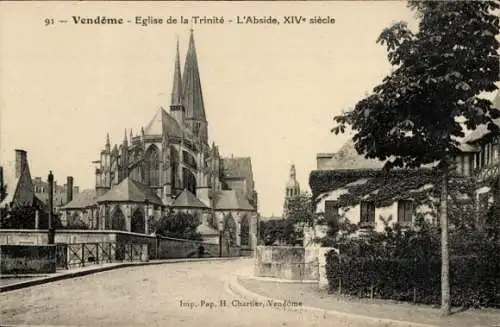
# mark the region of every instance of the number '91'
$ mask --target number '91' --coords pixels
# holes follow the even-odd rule
[[[44,21],[46,27],[47,26],[54,24],[54,19],[50,18],[46,18]]]

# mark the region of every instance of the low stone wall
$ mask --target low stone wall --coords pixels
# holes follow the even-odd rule
[[[0,270],[1,274],[19,274],[42,273],[56,273],[56,247],[53,245],[0,245]]]
[[[55,237],[55,243],[71,244],[90,243],[116,243],[117,245],[140,244],[148,245],[141,260],[158,259],[183,258],[198,256],[199,247],[203,246],[206,257],[219,257],[219,245],[215,243],[210,243],[165,237],[159,237],[148,235],[119,231],[107,230],[56,230]],[[45,230],[38,230],[6,229],[0,231],[0,244],[12,244],[16,245],[23,244],[40,245],[48,243],[48,232]],[[240,256],[240,247],[228,247],[225,243],[221,250],[224,257],[231,257]]]
[[[319,280],[319,275],[318,250],[301,247],[273,246],[258,246],[256,250],[255,265],[255,275],[259,277],[269,277],[292,280]]]

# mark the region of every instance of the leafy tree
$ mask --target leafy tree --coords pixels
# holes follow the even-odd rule
[[[409,1],[408,6],[415,11],[419,20],[418,32],[411,31],[405,22],[396,23],[382,32],[377,42],[387,47],[389,61],[394,67],[393,72],[374,88],[373,93],[357,103],[355,107],[334,118],[338,125],[332,130],[336,133],[344,132],[346,125],[350,125],[355,133],[353,138],[357,152],[362,153],[368,158],[376,158],[387,161],[386,168],[397,167],[418,167],[422,165],[436,163],[442,174],[440,213],[442,253],[442,274],[441,278],[443,314],[448,315],[450,311],[449,265],[448,244],[447,192],[449,169],[458,148],[457,138],[464,136],[462,127],[457,121],[456,117],[464,117],[467,128],[474,129],[480,124],[487,124],[490,130],[498,131],[492,120],[500,115],[490,101],[478,97],[479,93],[495,91],[499,69],[498,42],[495,37],[499,32],[499,20],[493,11],[499,8],[499,1]]]
[[[284,245],[290,245],[292,246],[301,244],[301,240],[302,236],[300,229],[297,229],[294,221],[287,219],[281,219],[277,220],[261,221],[259,231],[260,235],[260,239],[266,246],[277,245],[277,244]]]
[[[33,206],[17,206],[12,208],[7,212],[3,212],[4,216],[2,218],[2,228],[21,229],[35,229],[35,217],[37,208]],[[48,229],[48,212],[40,209],[39,212],[39,222],[38,229]],[[54,213],[52,226],[57,229],[62,227],[59,216]]]
[[[177,212],[179,213],[174,213],[169,216],[165,216],[158,221],[154,227],[158,235],[177,238],[195,240],[201,240],[202,238],[200,234],[196,230],[200,222],[197,216],[182,212]]]
[[[315,216],[313,208],[312,196],[308,193],[302,193],[298,195],[293,197],[292,197],[287,201],[286,208],[286,219],[294,221],[296,223],[301,223],[311,227],[314,224]]]

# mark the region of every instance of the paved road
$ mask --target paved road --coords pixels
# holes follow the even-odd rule
[[[230,275],[236,271],[249,266],[253,263],[247,260],[180,263],[124,268],[32,287],[0,294],[0,325],[43,325],[128,326],[229,326],[233,327],[244,326],[298,326],[330,326],[359,326],[352,323],[336,321],[333,317],[296,308],[241,306],[246,300],[233,293],[227,284]],[[299,298],[283,300],[298,302]],[[226,306],[221,306],[221,301],[225,301]]]

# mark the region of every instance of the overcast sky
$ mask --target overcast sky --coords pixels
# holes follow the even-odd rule
[[[210,139],[216,142],[224,156],[251,156],[256,186],[259,193],[260,210],[263,215],[281,215],[285,184],[288,179],[290,163],[296,165],[298,179],[302,188],[308,190],[308,173],[316,168],[316,153],[321,152],[335,152],[347,138],[330,134],[334,116],[357,102],[390,72],[384,47],[376,44],[377,37],[384,28],[399,20],[413,21],[413,16],[403,1],[353,2],[259,2],[137,3],[55,2],[0,3],[0,90],[1,164],[8,165],[14,158],[14,148],[27,149],[32,176],[47,178],[48,170],[53,170],[56,179],[61,185],[69,174],[74,176],[75,184],[82,189],[95,187],[94,169],[91,161],[96,160],[109,131],[112,143],[122,142],[125,128],[132,128],[135,134],[151,119],[159,106],[168,108],[172,83],[176,40],[179,35],[182,66],[188,41],[190,25],[153,25],[145,27],[133,24],[117,25],[74,25],[71,16],[93,17],[100,15],[135,20],[135,16],[222,16],[227,20],[246,15],[282,17],[288,15],[335,17],[335,24],[265,25],[194,25],[196,43]],[[70,22],[43,27],[45,18]]]

